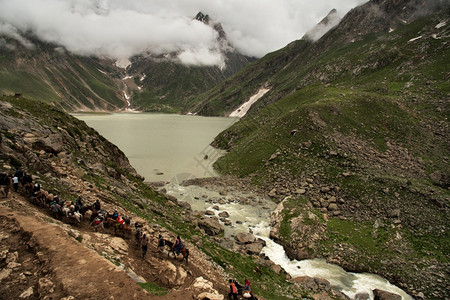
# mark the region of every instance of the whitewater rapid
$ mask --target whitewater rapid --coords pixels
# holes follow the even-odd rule
[[[182,201],[188,202],[191,206],[193,210],[203,211],[210,210],[215,212],[217,216],[221,211],[227,211],[230,215],[228,219],[232,221],[233,227],[225,226],[225,237],[229,237],[241,232],[251,232],[257,237],[262,239],[266,242],[266,246],[261,251],[273,262],[279,265],[292,277],[306,276],[320,278],[328,280],[332,286],[340,291],[352,299],[359,293],[367,293],[371,299],[374,299],[373,290],[378,289],[390,292],[401,296],[403,300],[410,300],[414,299],[402,290],[378,275],[366,273],[355,273],[347,272],[339,266],[327,263],[324,259],[312,259],[298,261],[289,259],[286,254],[283,247],[269,238],[271,229],[270,222],[270,214],[275,209],[275,205],[272,201],[265,199],[257,199],[262,205],[255,206],[238,203],[232,200],[239,196],[244,197],[247,195],[231,195],[225,196],[221,195],[217,192],[209,190],[205,188],[196,186],[181,186],[176,183],[170,183],[164,187],[169,194]],[[207,201],[207,199],[219,199],[226,198],[226,204],[212,203]],[[213,206],[219,206],[219,210],[213,208]]]

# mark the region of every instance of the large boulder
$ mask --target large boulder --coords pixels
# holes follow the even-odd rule
[[[250,244],[246,244],[245,246],[245,250],[247,254],[254,255],[258,255],[261,251],[263,249],[263,245],[260,243],[252,243]]]
[[[238,233],[235,237],[235,239],[236,243],[241,245],[253,243],[257,240],[256,239],[254,235],[250,233],[245,233],[241,232],[243,233]]]
[[[161,281],[165,284],[171,286],[181,286],[184,284],[187,277],[187,272],[180,266],[176,266],[170,262],[166,261],[164,266],[159,270],[159,275],[158,275]]]
[[[194,295],[198,295],[193,297],[195,299],[201,300],[205,299],[216,300],[223,300],[224,296],[219,294],[218,291],[213,288],[213,283],[207,280],[202,277],[197,277],[189,289],[194,291]]]
[[[306,287],[315,291],[324,291],[328,292],[331,290],[331,286],[329,282],[327,280],[319,278],[315,278],[307,276],[302,276],[292,279],[295,281],[301,284]]]
[[[223,224],[222,226],[219,221],[215,219],[204,217],[199,220],[198,221],[198,226],[199,228],[204,230],[207,235],[214,236],[221,234],[225,231],[224,230]]]
[[[373,289],[374,299],[375,300],[401,300],[402,298],[401,296],[396,294],[381,290],[377,289],[375,289],[374,291]]]
[[[33,143],[33,149],[38,151],[42,150],[48,153],[58,154],[58,153],[62,152],[64,148],[62,135],[58,134],[50,134],[50,135],[44,138],[37,138]]]

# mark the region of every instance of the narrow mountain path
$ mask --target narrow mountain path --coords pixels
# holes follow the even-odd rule
[[[197,278],[202,277],[214,283],[214,288],[226,296],[226,287],[224,274],[214,269],[205,255],[190,245],[190,264],[167,258],[167,251],[159,252],[156,246],[157,235],[148,225],[144,228],[151,231],[149,247],[145,260],[141,259],[141,252],[133,237],[126,239],[112,236],[108,233],[93,232],[86,221],[80,226],[72,226],[52,218],[45,208],[37,207],[20,194],[12,192],[8,198],[0,200],[0,239],[1,243],[0,252],[2,260],[0,276],[0,292],[9,298],[42,299],[44,295],[51,299],[71,299],[70,296],[80,299],[115,299],[119,298],[134,299],[195,299],[199,291],[192,287]],[[165,296],[151,295],[141,288],[136,282],[124,269],[146,282],[153,282],[169,291]],[[114,258],[120,259],[121,267],[114,264]],[[113,254],[107,252],[114,248]]]

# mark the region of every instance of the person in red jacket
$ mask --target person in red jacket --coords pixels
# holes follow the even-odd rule
[[[229,300],[234,299],[232,300],[237,300],[238,291],[232,279],[229,279],[230,291],[229,295],[228,293],[228,298]]]

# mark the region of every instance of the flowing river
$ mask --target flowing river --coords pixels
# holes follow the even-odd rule
[[[266,240],[266,246],[262,251],[275,263],[281,265],[292,277],[305,276],[323,278],[329,281],[331,285],[337,288],[351,298],[360,293],[366,293],[373,299],[372,289],[380,289],[401,295],[403,299],[413,299],[408,294],[381,277],[373,274],[347,272],[338,266],[327,263],[322,259],[295,261],[288,259],[282,247],[269,239],[270,227],[270,213],[274,210],[276,205],[271,201],[255,195],[236,194],[224,196],[215,191],[196,186],[180,186],[182,180],[194,178],[217,176],[212,167],[213,162],[223,153],[209,146],[215,136],[238,120],[234,118],[209,118],[203,117],[160,114],[111,114],[103,115],[75,114],[76,117],[84,121],[117,146],[126,154],[134,168],[149,181],[167,181],[165,188],[168,193],[191,204],[193,210],[205,211],[212,210],[217,214],[222,211],[227,211],[230,215],[229,219],[234,226],[225,226],[225,236],[231,236],[239,232],[246,232],[251,231],[256,236]],[[236,197],[253,197],[260,205],[248,205],[238,204],[232,200]],[[218,206],[220,210],[213,210],[213,206]],[[218,204],[217,199],[224,200]]]

